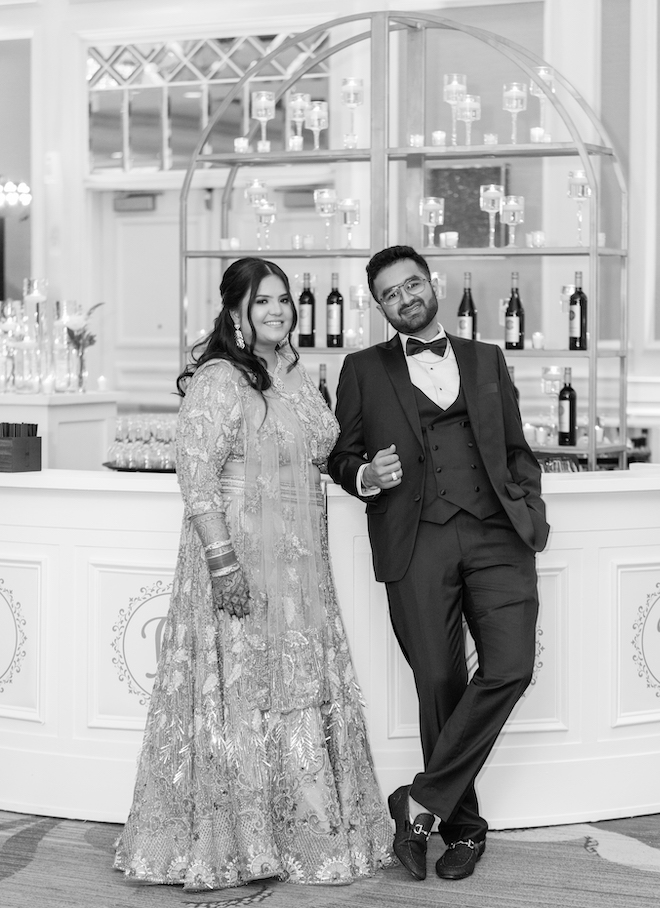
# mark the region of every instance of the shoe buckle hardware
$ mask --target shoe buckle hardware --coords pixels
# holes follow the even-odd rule
[[[477,845],[471,838],[467,840],[460,840],[451,843],[448,847],[453,848],[457,847],[459,845],[465,845],[476,851]]]
[[[428,842],[430,835],[430,829],[427,833],[422,823],[421,822],[413,825],[413,832],[418,835],[424,835]]]

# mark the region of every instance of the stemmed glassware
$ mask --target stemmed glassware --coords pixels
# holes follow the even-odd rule
[[[547,98],[545,93],[538,83],[538,82],[532,79],[529,84],[529,93],[534,97],[538,98],[539,104],[539,125],[545,136],[546,128],[546,124],[545,119]],[[551,67],[543,66],[539,66],[534,68],[541,81],[544,82],[549,89],[554,93],[554,72]]]
[[[295,136],[289,136],[289,150],[302,150],[303,146],[303,142],[301,130],[305,120],[306,113],[311,101],[310,94],[297,92],[290,94],[288,104],[290,119],[294,123],[296,131]]]
[[[328,128],[328,101],[313,100],[309,105],[305,113],[305,127],[313,132],[314,140],[314,150],[319,150],[320,147],[319,142],[320,131]]]
[[[591,195],[591,190],[584,170],[569,171],[568,195],[571,199],[575,200],[577,204],[577,223],[578,237],[577,244],[581,247],[583,244],[582,230],[583,226],[583,218],[582,207],[583,203],[589,199]]]
[[[276,205],[267,199],[265,199],[255,206],[255,212],[257,216],[260,227],[263,228],[264,247],[266,250],[270,249],[269,238],[270,227],[274,223],[276,216]],[[261,250],[260,242],[257,249]]]
[[[458,101],[456,107],[456,119],[465,122],[466,139],[464,144],[468,147],[471,143],[471,128],[472,122],[481,119],[481,107],[480,96],[466,94],[465,97]]]
[[[422,238],[422,246],[435,247],[435,227],[444,224],[444,198],[434,197],[421,197],[419,205],[419,212],[421,221],[423,226],[422,231],[427,227],[427,242],[424,244],[424,235]]]
[[[350,117],[349,126],[349,132],[344,134],[343,139],[343,144],[344,148],[357,148],[357,136],[355,130],[355,126],[354,117],[356,108],[364,103],[364,98],[363,79],[352,77],[347,77],[342,80],[342,84],[341,95],[343,104],[348,108]]]
[[[275,117],[275,96],[274,92],[266,91],[256,91],[252,93],[252,117],[260,122],[261,128],[261,138],[257,145],[258,152],[270,152],[270,143],[266,138],[266,123]]]
[[[363,348],[365,342],[364,315],[370,308],[370,294],[367,288],[362,284],[350,285],[350,308],[358,311],[357,347]]]
[[[508,246],[513,248],[516,244],[515,239],[515,229],[517,225],[524,222],[524,196],[509,195],[503,197],[500,214],[501,222],[508,227]]]
[[[515,82],[504,84],[503,95],[503,109],[511,113],[512,117],[512,126],[511,143],[516,145],[517,139],[517,114],[527,109],[527,87],[525,83]]]
[[[255,178],[248,183],[245,188],[244,193],[246,199],[252,208],[256,210],[261,203],[267,201],[268,197],[268,190],[265,182]],[[257,218],[257,248],[261,250],[261,221]]]
[[[466,75],[457,73],[444,74],[443,81],[443,100],[450,105],[452,116],[452,145],[457,145],[457,103],[467,95],[467,79]]]
[[[559,366],[548,366],[542,368],[542,391],[550,397],[549,413],[548,420],[548,439],[551,445],[556,443],[558,435],[557,411],[558,397],[562,384],[563,373]]]
[[[347,230],[347,241],[346,248],[352,248],[352,228],[360,223],[360,205],[359,200],[350,198],[343,198],[338,203],[338,210],[343,214],[343,223]]]
[[[337,214],[337,197],[334,189],[326,188],[315,190],[313,195],[315,204],[316,213],[321,217],[325,219],[325,237],[326,249],[331,249],[330,238],[330,220]]]
[[[489,248],[495,248],[495,220],[497,213],[501,213],[502,202],[504,195],[504,189],[503,185],[493,184],[484,184],[480,186],[480,208],[488,214],[489,220]]]

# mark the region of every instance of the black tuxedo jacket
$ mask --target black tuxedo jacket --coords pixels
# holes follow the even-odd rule
[[[424,466],[424,446],[416,399],[399,336],[347,356],[341,371],[337,395],[336,413],[342,431],[329,460],[329,475],[349,493],[357,496],[356,481],[359,467],[373,458],[376,453],[394,443],[403,467],[403,482],[396,487],[365,501],[376,579],[385,582],[400,580],[410,563],[423,504]],[[497,346],[448,335],[458,363],[461,383],[474,436],[493,488],[521,539],[535,551],[541,551],[546,544],[549,531],[541,492],[541,470],[524,437],[518,405],[502,351]]]

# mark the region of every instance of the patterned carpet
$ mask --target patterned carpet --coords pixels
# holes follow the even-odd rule
[[[225,908],[254,905],[270,908],[421,908],[576,908],[656,908],[660,902],[660,815],[597,823],[489,833],[487,850],[473,877],[459,882],[440,881],[432,868],[443,847],[438,835],[431,836],[429,855],[429,877],[422,883],[412,881],[400,866],[381,872],[376,878],[344,887],[305,887],[268,880],[242,888],[191,894],[178,888],[132,884],[112,868],[113,844],[120,827],[115,825],[0,812],[0,908],[172,908]]]

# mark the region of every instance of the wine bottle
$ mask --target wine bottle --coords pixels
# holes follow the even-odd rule
[[[511,282],[511,295],[505,313],[505,349],[516,350],[520,350],[524,349],[524,309],[521,302],[518,287],[518,272],[513,272]]]
[[[571,368],[567,367],[564,370],[564,385],[558,395],[558,443],[562,446],[571,446],[576,444],[577,424],[577,395],[571,384]]]
[[[326,305],[326,323],[327,347],[343,347],[343,297],[338,289],[338,273],[332,273],[332,280],[331,291],[327,298]]]
[[[513,385],[514,390],[517,402],[520,403],[520,393],[515,383],[514,371],[514,367],[509,365],[507,367],[510,378]]]
[[[582,272],[578,271],[575,274],[575,290],[571,296],[569,302],[569,349],[574,350],[587,350],[587,298],[582,289]]]
[[[298,305],[298,325],[299,329],[298,338],[298,345],[301,347],[315,347],[315,313],[316,303],[314,294],[310,287],[310,273],[303,273],[303,289],[300,295]]]
[[[332,401],[327,384],[327,372],[326,365],[322,363],[319,368],[319,375],[320,375],[318,388],[328,407],[332,409]]]
[[[470,339],[476,339],[477,335],[477,312],[475,308],[471,291],[471,272],[464,272],[464,290],[457,314],[458,318],[458,324],[457,333],[459,337]]]

